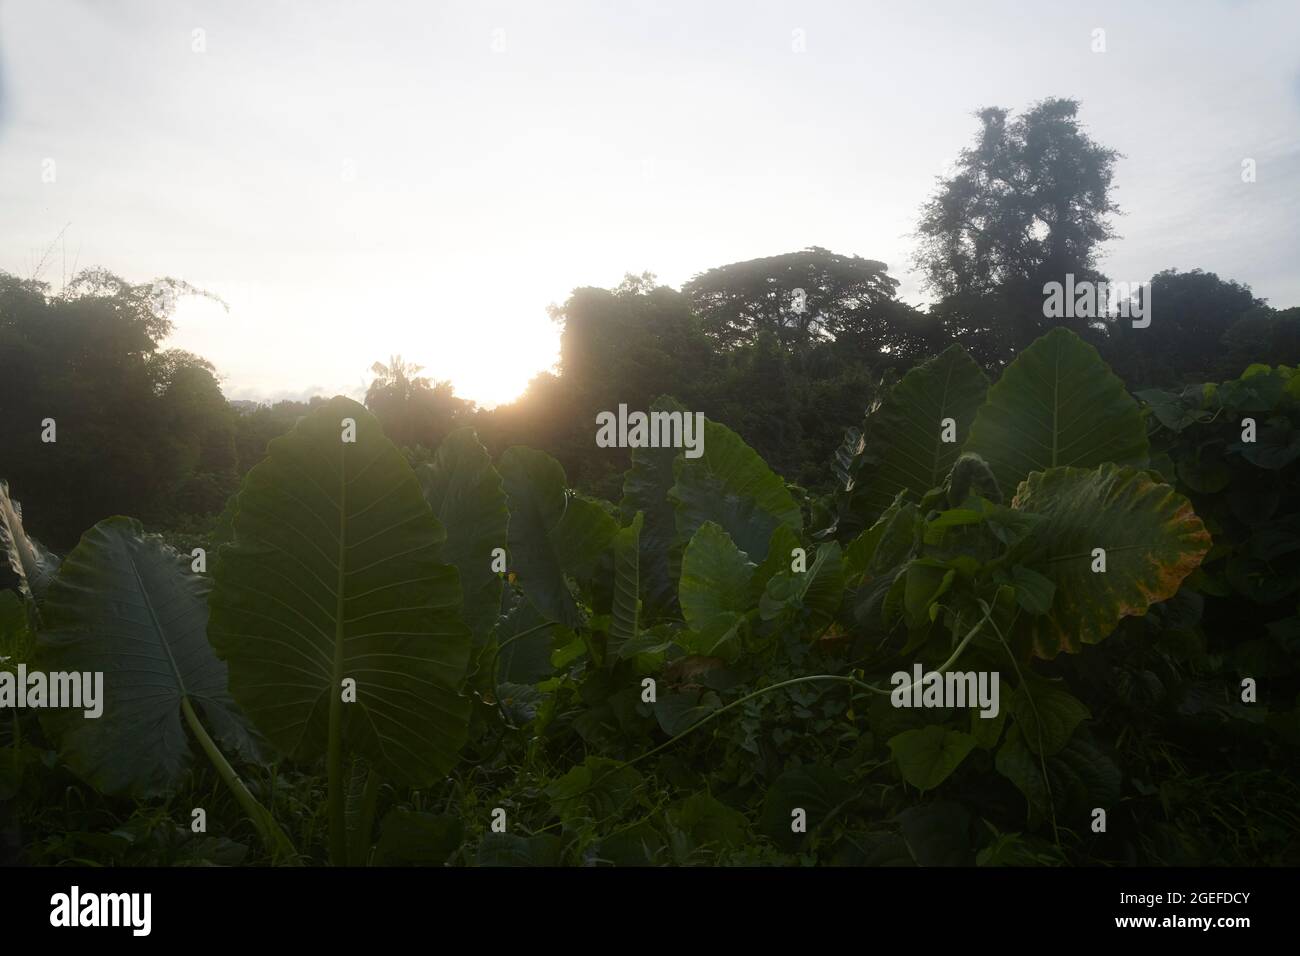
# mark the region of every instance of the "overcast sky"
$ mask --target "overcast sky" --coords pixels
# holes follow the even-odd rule
[[[196,299],[181,305],[172,344],[214,360],[231,399],[359,391],[373,362],[398,352],[481,403],[507,401],[557,358],[557,330],[545,311],[577,285],[615,286],[625,272],[652,271],[672,286],[716,265],[818,245],[887,262],[909,302],[925,301],[910,263],[919,208],[978,127],[972,112],[992,104],[1017,110],[1049,95],[1078,98],[1089,134],[1121,152],[1114,193],[1124,212],[1101,266],[1114,280],[1139,281],[1164,268],[1203,268],[1249,284],[1276,307],[1300,303],[1300,2],[1051,3],[675,2],[114,2],[0,0],[0,270],[60,282],[73,267],[104,266],[135,282],[172,275],[221,295],[230,311]],[[1243,159],[1255,159],[1257,181],[1242,183]],[[1093,52],[1095,29],[1104,29],[1105,52]]]

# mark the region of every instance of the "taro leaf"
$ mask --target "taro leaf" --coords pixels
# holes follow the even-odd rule
[[[811,566],[805,572],[793,572],[787,567],[769,580],[760,601],[760,615],[765,620],[772,620],[788,610],[801,609],[808,613],[815,627],[824,628],[832,621],[843,597],[844,579],[842,555],[839,542],[831,541],[820,546]]]
[[[916,864],[925,867],[950,866],[968,866],[974,863],[973,843],[971,837],[971,813],[960,804],[949,801],[937,801],[909,808],[898,815],[903,838]]]
[[[59,566],[59,559],[24,532],[21,505],[12,499],[6,482],[0,479],[0,550],[7,555],[9,565],[19,580],[20,591],[25,596],[39,603],[44,599],[45,593]]]
[[[432,463],[421,466],[417,472],[427,502],[447,533],[439,557],[458,568],[464,602],[464,617],[478,643],[482,643],[498,620],[503,584],[501,574],[492,570],[492,549],[506,547],[508,513],[500,476],[492,465],[490,457],[470,427],[451,432],[441,444]]]
[[[868,419],[863,453],[875,460],[866,466],[854,492],[865,499],[866,511],[877,515],[889,507],[900,490],[909,490],[919,496],[939,485],[949,473],[988,390],[988,380],[981,368],[959,345],[953,344],[945,351],[909,371],[892,389],[887,399]],[[943,441],[944,419],[954,419],[956,441]]]
[[[95,525],[68,556],[47,593],[43,612],[46,629],[39,635],[32,668],[46,672],[103,672],[102,716],[88,720],[81,709],[45,710],[41,716],[45,731],[60,743],[61,756],[77,774],[105,793],[148,798],[172,791],[183,778],[191,759],[183,709],[187,700],[211,737],[249,757],[257,755],[249,732],[227,691],[227,668],[213,652],[205,637],[208,617],[206,576],[189,571],[189,557],[182,557],[155,536],[146,536],[140,523],[118,516]]]
[[[668,496],[674,482],[674,461],[682,452],[673,448],[637,448],[631,452],[631,468],[625,473],[620,511],[624,522],[630,522],[638,511],[644,513],[644,524],[640,537],[639,575],[647,616],[657,616],[675,613],[682,546],[678,543],[674,505]],[[677,402],[662,396],[652,404],[651,411],[686,411]]]
[[[463,835],[463,824],[459,816],[412,811],[398,806],[388,813],[382,822],[380,835],[373,861],[376,866],[441,866],[460,845]]]
[[[750,579],[749,586],[749,603],[751,607],[759,602],[770,580],[778,574],[789,569],[794,549],[801,546],[799,537],[792,529],[785,525],[779,525],[774,531],[767,550],[767,555],[763,562],[756,568]]]
[[[721,527],[709,520],[697,530],[684,551],[679,596],[685,620],[692,632],[701,638],[688,649],[701,654],[713,654],[730,638],[750,605],[749,583],[755,567]]]
[[[1137,469],[1106,464],[1096,469],[1058,468],[1034,474],[1020,486],[1012,507],[1044,516],[1025,542],[1029,556],[1021,562],[1054,581],[1055,589],[1050,611],[1040,616],[1020,615],[1018,635],[1029,641],[1038,657],[1053,658],[1062,650],[1076,654],[1083,644],[1097,644],[1112,632],[1124,616],[1143,616],[1150,605],[1175,595],[1182,580],[1200,564],[1210,545],[1210,535],[1185,498]],[[1094,548],[1105,550],[1106,570],[1094,572]]]
[[[470,632],[462,620],[458,572],[437,560],[445,534],[426,503],[414,472],[371,414],[354,401],[337,396],[302,418],[291,432],[272,441],[266,458],[247,474],[239,496],[235,543],[223,549],[211,599],[211,642],[230,667],[230,691],[264,734],[293,759],[307,761],[325,755],[361,755],[389,781],[427,787],[453,764],[466,735],[470,702],[457,692],[468,663]],[[343,680],[355,680],[355,702],[342,702]],[[342,421],[355,422],[355,442],[343,442]]]
[[[798,532],[802,531],[802,514],[785,484],[741,438],[722,424],[705,421],[703,455],[698,459],[677,458],[674,463],[675,483],[669,494],[675,506],[678,540],[689,541],[704,523],[712,521],[725,530],[740,549],[756,561],[764,560],[774,529],[783,524]]]
[[[834,820],[847,804],[859,796],[844,775],[825,765],[804,765],[787,768],[768,788],[761,811],[760,829],[780,847],[788,852],[796,851],[809,837],[826,834],[821,828]],[[806,833],[793,832],[794,810],[804,810]]]
[[[1032,472],[1059,466],[1091,467],[1106,462],[1144,466],[1148,457],[1148,440],[1140,408],[1093,348],[1068,329],[1058,327],[1035,341],[1008,366],[977,415],[963,451],[981,455],[992,468],[1001,488],[1008,494]]]
[[[609,636],[608,659],[610,663],[622,656],[622,650],[636,641],[639,633],[639,541],[644,521],[643,512],[637,512],[631,524],[619,531],[614,540],[614,585]]]
[[[913,552],[917,543],[918,533],[923,527],[923,521],[916,504],[906,500],[901,495],[880,518],[868,533],[874,535],[878,526],[880,530],[873,552],[867,560],[865,570],[867,574],[874,575],[893,570],[906,561]]]
[[[1033,754],[1055,755],[1068,743],[1078,725],[1091,717],[1090,710],[1060,683],[1029,677],[1015,691],[1010,700],[1010,710],[1021,731],[1025,743]]]
[[[540,614],[526,598],[521,598],[500,623],[494,633],[499,650],[497,654],[496,681],[533,684],[550,677],[554,670],[551,660],[552,650],[573,633],[558,625],[547,626],[548,620]]]
[[[516,445],[502,455],[500,467],[509,503],[509,551],[512,570],[517,573],[520,586],[542,614],[571,628],[582,625],[581,615],[566,580],[566,575],[582,580],[590,576],[597,560],[619,531],[616,520],[594,502],[567,491],[565,474],[559,463],[546,453]]]
[[[888,745],[905,780],[922,791],[935,788],[954,772],[977,742],[974,736],[938,725],[929,725],[922,728],[903,732],[889,739]]]

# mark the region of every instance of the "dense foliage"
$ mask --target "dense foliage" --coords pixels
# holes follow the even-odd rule
[[[815,248],[708,269],[675,291],[643,273],[612,289],[579,288],[551,313],[562,328],[560,361],[513,404],[482,410],[398,357],[377,365],[363,404],[341,396],[257,406],[226,402],[210,363],[164,347],[176,294],[199,292],[169,279],[141,286],[92,270],[56,293],[39,281],[0,274],[0,629],[0,670],[103,671],[108,699],[98,720],[61,710],[0,709],[0,860],[32,863],[665,864],[1240,864],[1300,862],[1300,672],[1300,309],[1273,310],[1243,285],[1197,270],[1156,274],[1154,323],[1045,318],[1041,285],[1066,273],[1095,278],[1116,155],[1083,134],[1073,102],[1051,100],[1016,118],[985,110],[980,136],[923,212],[920,262],[939,299],[925,312],[904,304],[884,263]],[[603,448],[593,441],[597,413],[619,407],[705,414],[702,456],[671,448]],[[895,673],[999,673],[1002,705],[991,719],[968,707],[897,707]],[[43,420],[57,422],[58,442],[42,442]]]
[[[101,521],[60,564],[22,529],[21,511],[4,498],[5,543],[26,591],[3,606],[4,665],[105,671],[109,688],[166,678],[172,689],[140,707],[110,706],[98,722],[15,712],[6,733],[5,804],[27,859],[208,860],[513,863],[811,862],[838,863],[1295,861],[1295,777],[1281,769],[1298,730],[1293,646],[1298,573],[1281,573],[1297,535],[1277,512],[1299,451],[1292,370],[1259,368],[1217,388],[1131,397],[1091,347],[1063,328],[1036,341],[994,383],[956,346],[906,375],[864,424],[841,491],[818,501],[789,487],[729,428],[707,421],[702,458],[671,449],[636,449],[618,506],[575,493],[550,455],[516,446],[493,461],[469,429],[452,433],[431,461],[413,469],[362,405],[339,397],[310,412],[243,480],[228,540],[204,573],[130,520]],[[889,675],[913,665],[1001,672],[1004,691],[996,720],[964,708],[900,709],[890,703]],[[1205,627],[1246,604],[1265,611],[1257,634]],[[924,382],[938,374],[953,383],[951,403],[934,409]],[[1232,441],[1244,411],[1260,418],[1259,442]],[[1238,675],[1259,681],[1259,703],[1241,703]],[[206,836],[186,828],[192,806],[209,813]],[[960,423],[958,441],[941,440],[941,414]],[[127,652],[128,632],[163,657]],[[1089,828],[1096,807],[1110,815],[1104,834]],[[1107,551],[1108,568],[1097,574],[1094,547]]]

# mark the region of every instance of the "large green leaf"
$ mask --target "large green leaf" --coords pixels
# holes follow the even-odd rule
[[[59,744],[62,757],[77,774],[105,793],[150,797],[170,792],[180,781],[192,761],[182,708],[187,699],[213,738],[250,756],[255,752],[248,730],[227,691],[227,670],[207,642],[207,578],[190,570],[190,558],[182,557],[132,519],[117,517],[104,520],[88,531],[66,559],[47,593],[43,614],[46,627],[39,636],[32,669],[47,672],[103,672],[102,716],[87,719],[81,709],[43,710],[42,725]]]
[[[638,511],[645,515],[639,542],[639,578],[647,617],[674,615],[680,571],[681,544],[677,539],[674,505],[668,496],[674,482],[674,460],[683,453],[678,449],[641,447],[631,451],[631,466],[625,474],[620,512],[624,523],[630,522]],[[658,399],[650,406],[652,411],[685,411],[683,406],[666,396]]]
[[[464,617],[477,639],[482,640],[498,621],[503,583],[501,574],[492,570],[491,554],[494,548],[506,548],[508,515],[502,483],[488,453],[478,440],[472,428],[466,427],[453,432],[442,442],[432,463],[422,466],[417,472],[427,501],[447,533],[440,558],[456,566],[459,572],[464,604]]]
[[[669,495],[675,505],[678,539],[688,542],[706,521],[712,521],[728,532],[737,546],[756,561],[763,561],[774,529],[782,523],[797,532],[802,531],[802,514],[785,484],[741,438],[723,425],[705,421],[703,455],[697,459],[677,458],[674,463],[676,481]]]
[[[445,534],[427,505],[414,472],[371,414],[355,402],[338,396],[311,412],[288,434],[270,443],[267,457],[248,474],[239,495],[234,544],[223,550],[211,599],[211,641],[230,667],[231,692],[263,733],[290,756],[305,760],[346,751],[364,757],[389,779],[417,786],[430,785],[453,764],[466,733],[470,703],[457,692],[467,667],[470,633],[461,617],[457,569],[437,560]],[[341,421],[355,421],[355,443],[341,441]],[[355,680],[356,702],[342,701],[343,680]]]
[[[26,596],[38,602],[42,601],[48,587],[59,567],[59,560],[35,540],[27,535],[23,527],[21,505],[11,498],[7,483],[0,479],[0,552],[7,554],[9,564],[18,579],[21,592]]]
[[[815,629],[823,629],[831,623],[844,595],[844,574],[841,548],[838,542],[832,541],[819,546],[813,564],[801,573],[790,570],[788,561],[783,569],[768,580],[759,602],[760,615],[763,620],[773,620],[787,613],[802,614]]]
[[[1095,349],[1066,328],[1058,327],[1035,341],[1018,356],[989,391],[986,403],[980,408],[963,451],[977,453],[989,463],[1005,495],[1011,493],[1031,472],[1059,466],[1090,467],[1105,463],[1145,465],[1149,451],[1146,429],[1137,403],[1103,361]]]
[[[637,639],[639,631],[639,542],[644,520],[643,513],[637,512],[631,524],[618,532],[614,544],[614,581],[609,638],[608,657],[611,662],[618,656],[621,649]]]
[[[1110,634],[1124,616],[1143,616],[1150,605],[1173,596],[1184,578],[1199,566],[1212,541],[1187,499],[1137,469],[1107,464],[1095,469],[1057,468],[1033,474],[1020,486],[1012,508],[1044,516],[1024,542],[1028,552],[1022,563],[1052,580],[1056,587],[1049,612],[1040,616],[1021,613],[1017,629],[1040,657],[1051,658],[1061,651],[1078,652],[1083,644],[1096,644]],[[1094,571],[1094,549],[1105,551],[1105,571]]]
[[[712,521],[702,524],[684,551],[679,598],[686,622],[692,631],[704,637],[704,643],[691,649],[704,654],[712,654],[729,639],[750,605],[749,581],[756,568],[744,552],[739,549],[725,530]]]
[[[959,345],[953,344],[947,350],[908,372],[892,389],[887,399],[868,419],[864,439],[864,451],[854,469],[860,468],[853,491],[869,514],[879,514],[888,508],[902,489],[920,495],[939,485],[949,473],[988,390],[988,380],[982,369]],[[945,418],[954,420],[955,441],[943,442]]]
[[[495,679],[502,683],[533,684],[550,676],[554,669],[551,662],[552,649],[572,638],[573,632],[551,621],[540,613],[524,595],[519,600],[502,619],[493,634],[498,648]]]
[[[509,503],[509,550],[511,569],[517,573],[520,586],[542,614],[571,628],[582,624],[576,602],[566,582],[566,574],[581,579],[589,576],[600,554],[610,545],[619,528],[617,521],[596,503],[566,491],[565,473],[559,463],[546,453],[516,445],[502,455],[500,467]]]

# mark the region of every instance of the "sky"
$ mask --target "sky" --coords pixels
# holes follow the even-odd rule
[[[887,262],[907,302],[927,301],[911,262],[919,209],[979,127],[973,112],[992,105],[1018,110],[1050,95],[1077,98],[1088,134],[1120,152],[1113,193],[1123,212],[1100,264],[1114,281],[1142,281],[1163,268],[1202,268],[1248,284],[1277,308],[1300,303],[1300,2],[1142,2],[678,2],[365,2],[0,0],[0,269],[60,286],[75,269],[100,265],[134,282],[170,275],[218,295],[228,308],[203,299],[182,299],[168,343],[213,360],[228,398],[262,400],[364,391],[372,362],[398,354],[482,405],[509,401],[558,359],[558,328],[546,312],[578,286],[615,287],[625,273],[650,271],[673,287],[713,266],[815,246]],[[1254,160],[1254,182],[1242,181],[1246,159]]]

